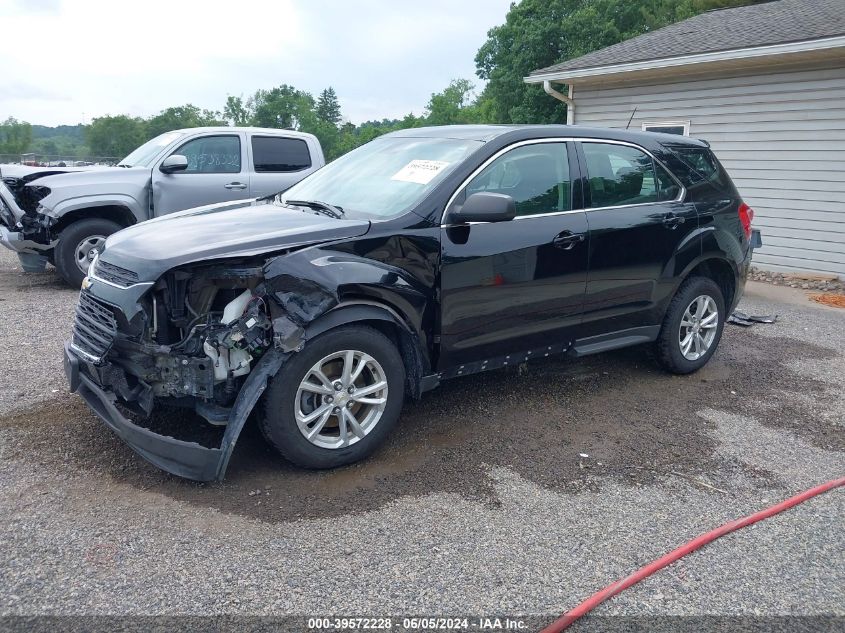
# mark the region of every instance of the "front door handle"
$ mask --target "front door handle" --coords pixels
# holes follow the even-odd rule
[[[248,185],[243,183],[237,182],[230,182],[232,183],[225,184],[224,187],[231,190],[241,190],[246,189]]]
[[[664,215],[662,221],[664,226],[670,229],[674,229],[685,222],[685,218],[674,213],[671,212]]]
[[[582,233],[573,233],[570,231],[563,231],[554,238],[553,245],[557,248],[564,250],[571,250],[577,244],[585,240],[585,235]]]

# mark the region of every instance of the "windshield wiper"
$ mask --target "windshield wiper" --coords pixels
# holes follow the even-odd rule
[[[319,213],[332,217],[336,219],[341,219],[345,213],[341,207],[335,206],[324,202],[318,201],[294,200],[285,200],[284,205],[304,206],[312,209]]]

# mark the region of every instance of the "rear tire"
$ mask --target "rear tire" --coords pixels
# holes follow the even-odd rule
[[[721,337],[726,317],[724,297],[718,285],[709,278],[696,276],[689,278],[683,282],[668,307],[656,344],[656,354],[659,364],[669,372],[677,374],[688,374],[696,371],[705,365],[716,351]]]
[[[381,445],[398,420],[404,397],[405,367],[396,346],[381,332],[366,326],[349,326],[331,330],[307,343],[303,351],[294,354],[271,380],[266,393],[260,427],[265,437],[284,458],[303,468],[326,469],[349,464],[368,457]]]
[[[61,232],[58,243],[54,250],[54,264],[62,278],[71,286],[79,288],[87,272],[87,266],[94,250],[102,250],[102,245],[108,236],[124,228],[114,221],[98,218],[78,220],[71,224]]]

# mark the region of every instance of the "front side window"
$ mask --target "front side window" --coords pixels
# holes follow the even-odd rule
[[[403,136],[389,136],[374,140],[333,161],[289,189],[282,195],[282,200],[321,201],[343,209],[345,217],[382,220],[399,216],[421,201],[458,165],[483,144],[477,140]]]
[[[172,153],[183,155],[187,158],[188,168],[180,173],[186,174],[205,173],[239,173],[241,169],[241,149],[240,138],[235,135],[225,135],[221,136],[211,136],[196,138],[185,143]]]
[[[582,143],[587,166],[592,208],[659,202],[658,189],[661,185],[656,180],[654,163],[651,157],[643,151],[628,146],[602,143]]]
[[[294,172],[309,168],[312,164],[307,144],[304,140],[291,138],[253,136],[251,141],[252,147],[254,169],[256,173],[269,172]]]
[[[509,195],[515,200],[517,216],[548,213],[571,210],[571,186],[566,143],[539,143],[518,147],[497,158],[472,180],[466,187],[466,196],[479,192],[491,192]]]

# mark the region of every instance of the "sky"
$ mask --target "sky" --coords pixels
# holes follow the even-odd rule
[[[474,57],[490,28],[504,22],[511,0],[144,0],[136,3],[117,0],[0,0],[0,121],[10,116],[35,124],[48,125],[88,123],[94,116],[124,114],[147,117],[165,108],[190,103],[203,108],[222,110],[227,95],[248,97],[261,87],[267,89],[286,83],[316,95],[329,85],[337,92],[345,118],[355,123],[370,119],[399,118],[410,112],[421,115],[431,94],[443,90],[452,78],[468,78],[480,89],[484,85],[475,74]]]

